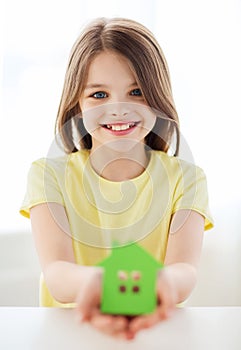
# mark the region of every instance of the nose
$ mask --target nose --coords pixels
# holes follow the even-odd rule
[[[130,104],[126,102],[116,102],[108,105],[107,110],[108,108],[108,114],[111,116],[118,118],[118,117],[122,118],[127,116],[130,112]]]

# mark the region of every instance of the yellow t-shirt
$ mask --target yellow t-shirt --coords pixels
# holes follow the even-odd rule
[[[151,151],[150,160],[146,170],[139,176],[130,180],[119,182],[113,182],[100,177],[91,167],[88,150],[82,150],[65,156],[53,159],[41,159],[33,163],[29,172],[26,195],[20,210],[21,214],[29,218],[30,214],[30,208],[41,203],[50,202],[55,202],[64,206],[68,217],[72,238],[74,252],[77,264],[84,265],[96,265],[107,255],[114,241],[123,244],[132,241],[136,241],[154,256],[158,261],[163,262],[165,257],[170,221],[173,213],[181,209],[193,209],[205,217],[205,229],[210,229],[213,225],[208,205],[208,195],[205,175],[200,168],[176,157],[172,157],[161,151]],[[42,277],[41,279],[40,290],[40,304],[44,306],[63,306],[55,301],[49,292]]]

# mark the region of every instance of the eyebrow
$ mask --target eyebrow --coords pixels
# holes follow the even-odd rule
[[[85,91],[86,89],[101,88],[108,88],[109,86],[105,84],[99,83],[90,83],[85,86]],[[130,88],[131,87],[138,86],[137,82],[135,82],[131,83],[128,87]]]

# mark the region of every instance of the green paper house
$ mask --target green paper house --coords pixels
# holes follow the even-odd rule
[[[102,313],[129,315],[149,314],[155,310],[157,303],[156,285],[157,277],[157,272],[164,266],[158,262],[147,252],[139,245],[133,243],[125,246],[113,248],[111,254],[98,265],[104,268],[102,291],[101,309]]]

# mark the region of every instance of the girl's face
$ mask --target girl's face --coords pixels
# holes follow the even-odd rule
[[[144,146],[144,138],[152,129],[155,123],[156,117],[154,113],[145,101],[139,86],[131,69],[126,58],[119,54],[109,51],[103,51],[94,58],[90,65],[87,78],[86,84],[79,102],[85,127],[88,132],[92,137],[92,151],[103,144],[119,152],[124,152],[129,150],[138,143],[142,142]]]

